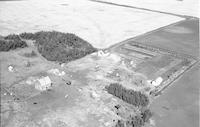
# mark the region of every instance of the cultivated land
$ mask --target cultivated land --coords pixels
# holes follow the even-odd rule
[[[54,30],[67,33],[73,33],[77,35],[85,40],[89,42],[96,48],[106,48],[112,45],[122,41],[128,38],[139,35],[152,30],[165,26],[175,22],[183,20],[183,18],[171,15],[167,15],[159,13],[148,11],[122,7],[98,3],[86,0],[25,0],[21,1],[1,1],[0,6],[0,31],[1,35],[16,34],[27,32],[50,31]]]
[[[29,20],[33,23],[27,30],[16,27],[10,19],[14,15],[23,12],[24,17],[23,21],[28,21],[26,12],[19,9],[24,8],[18,7],[19,11],[7,12],[0,16],[4,18],[0,23],[11,23],[10,29],[2,29],[1,34],[6,35],[12,31],[16,35],[0,36],[1,46],[0,58],[1,64],[1,126],[4,127],[133,127],[178,126],[198,126],[198,91],[198,87],[193,84],[198,84],[197,77],[192,75],[198,71],[197,63],[199,59],[198,52],[198,19],[189,17],[185,20],[169,26],[158,29],[137,37],[129,39],[117,44],[117,42],[128,37],[121,33],[134,27],[131,23],[124,25],[129,20],[133,10],[131,10],[110,5],[104,5],[95,2],[83,1],[77,4],[70,1],[68,5],[65,1],[50,2],[42,8],[38,8],[39,2],[30,1],[33,6],[26,8],[30,15],[35,11],[41,15],[40,9],[46,11],[43,16],[51,22],[43,24],[43,21],[38,23],[38,29],[33,29],[35,19],[40,19],[40,15],[35,16],[38,17]],[[63,11],[68,8],[67,14],[78,14],[77,22],[83,14],[90,20],[100,33],[99,42],[94,39],[98,34],[93,33],[92,45],[87,42],[91,36],[85,36],[94,29],[87,28],[86,32],[79,33],[81,37],[72,34],[53,31],[49,32],[39,32],[36,30],[48,30],[51,28],[57,30],[60,24],[53,27],[55,23],[60,23],[59,16],[63,17]],[[182,20],[184,16],[182,18],[169,14],[164,14],[146,11],[138,11],[140,14],[136,16],[149,18],[153,16],[160,17],[158,26],[153,23],[155,28],[164,25],[168,25],[169,17],[173,22]],[[79,26],[73,25],[74,21],[68,23],[73,26],[67,27],[62,27],[64,32],[70,32],[72,27],[76,33]],[[2,5],[9,5],[5,10],[12,10],[15,5],[5,1]],[[21,27],[26,28],[24,24],[20,24],[21,17],[16,16],[16,24]],[[145,32],[153,28],[143,26],[144,30],[135,31],[137,34]],[[114,20],[120,22],[116,27],[112,25]],[[25,1],[20,4],[26,7],[28,2]],[[60,6],[64,6],[66,9],[59,10]],[[47,16],[49,11],[53,11],[52,15]],[[68,19],[72,20],[75,16],[69,16]],[[20,33],[31,31],[38,33]],[[117,11],[116,15],[113,15],[113,10]],[[129,32],[132,38],[134,32]],[[105,15],[114,17],[106,18]],[[128,17],[122,20],[122,16]],[[176,120],[184,122],[177,123]],[[104,49],[97,49],[92,46]],[[165,18],[166,22],[159,22],[164,20]],[[5,17],[6,13],[10,16]],[[146,24],[142,21],[141,25]],[[54,10],[48,10],[49,7]],[[178,81],[179,77],[183,79]],[[176,86],[171,84],[175,82]],[[48,25],[43,29],[44,25]],[[189,69],[190,73],[186,73]],[[191,83],[191,87],[187,85]],[[188,103],[192,105],[188,107]],[[110,36],[103,36],[106,34]],[[108,48],[105,47],[112,45]],[[123,27],[119,25],[121,23]]]

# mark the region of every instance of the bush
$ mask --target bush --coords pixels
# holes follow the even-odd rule
[[[19,36],[25,39],[32,39],[37,41],[35,42],[41,55],[47,59],[47,60],[51,61],[66,62],[74,60],[85,56],[96,51],[96,49],[91,45],[89,43],[75,35],[74,34],[57,32],[56,31],[48,32],[41,31],[34,34],[30,33],[23,33]]]
[[[125,89],[127,88],[121,87],[123,86],[117,83],[112,83],[106,88],[108,92],[109,93],[121,99],[126,102],[135,106],[140,106],[144,107],[148,105],[149,104],[149,100],[147,96],[138,91],[131,90]]]
[[[21,39],[16,36],[10,35],[6,37],[5,38],[5,39],[1,39],[0,42],[0,51],[6,51],[13,50],[17,48],[22,48],[27,47],[27,46],[26,42],[19,40]],[[8,40],[5,40],[6,38]]]

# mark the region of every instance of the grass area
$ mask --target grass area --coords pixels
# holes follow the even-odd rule
[[[0,40],[0,51],[8,51],[13,50],[19,48],[23,48],[28,46],[25,41],[22,41],[18,35],[9,35],[5,37],[1,37]]]
[[[86,41],[82,39],[74,34],[69,33],[65,33],[53,31],[49,32],[41,31],[40,32],[32,33],[24,33],[20,34],[20,37],[24,39],[29,39],[37,41],[35,42],[37,46],[38,50],[42,56],[46,58],[47,60],[52,61],[62,62],[66,62],[81,58],[87,55],[96,51],[98,50],[93,47],[93,46]]]

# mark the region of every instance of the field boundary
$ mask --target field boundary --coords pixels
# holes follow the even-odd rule
[[[141,10],[153,12],[158,13],[162,13],[163,14],[175,16],[187,19],[190,18],[197,18],[197,17],[185,15],[182,15],[173,13],[167,12],[156,10],[145,8],[133,6],[122,4],[121,4],[110,2],[99,0],[91,0],[89,1],[96,2],[104,4],[107,4],[115,6],[123,7],[127,8],[131,8]]]

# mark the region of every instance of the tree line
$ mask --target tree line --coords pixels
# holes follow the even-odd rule
[[[126,102],[135,106],[139,106],[137,107],[141,106],[144,107],[148,105],[149,104],[149,100],[147,96],[146,95],[141,93],[140,91],[136,91],[129,89],[124,88],[121,84],[117,83],[112,83],[107,87],[106,88],[108,92],[109,93],[121,99]]]

